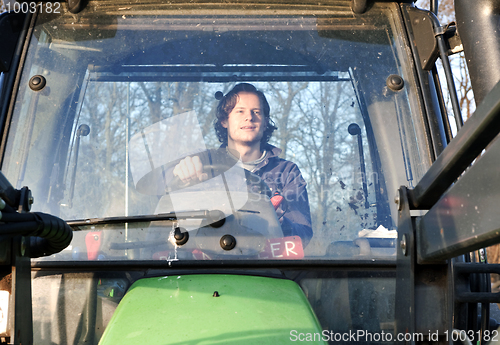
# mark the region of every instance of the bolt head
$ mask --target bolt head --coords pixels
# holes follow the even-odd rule
[[[404,256],[407,256],[408,252],[408,244],[406,234],[403,234],[400,243],[400,247]]]
[[[232,250],[236,245],[236,239],[231,235],[227,234],[227,235],[222,236],[220,240],[220,244],[223,250]]]
[[[30,88],[34,91],[39,91],[43,89],[45,87],[46,83],[46,78],[41,75],[36,75],[32,77],[31,77],[28,83]]]

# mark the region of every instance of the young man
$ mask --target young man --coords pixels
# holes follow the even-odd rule
[[[301,236],[304,248],[312,237],[311,217],[305,182],[297,165],[289,161],[279,158],[280,149],[268,144],[269,139],[276,128],[270,118],[270,107],[263,93],[250,84],[242,83],[237,85],[229,92],[221,98],[217,110],[217,117],[214,123],[215,130],[219,139],[222,143],[221,148],[226,150],[228,155],[241,160],[244,168],[259,176],[269,187],[274,195],[278,197],[273,202],[285,236]],[[207,179],[207,174],[203,172],[203,164],[198,156],[184,158],[173,170],[173,174],[186,183],[194,179],[202,181]]]

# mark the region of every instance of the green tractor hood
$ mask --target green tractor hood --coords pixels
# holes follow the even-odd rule
[[[316,334],[318,342],[322,330],[303,292],[295,282],[289,280],[263,277],[234,275],[176,275],[172,276],[141,279],[133,284],[118,306],[101,340],[99,345],[154,344],[232,344],[236,343],[249,344],[281,344],[293,342],[300,333]]]

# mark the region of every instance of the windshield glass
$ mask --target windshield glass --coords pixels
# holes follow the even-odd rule
[[[41,14],[34,29],[9,130],[2,170],[18,189],[27,184],[35,197],[34,211],[48,212],[67,220],[76,232],[72,243],[64,252],[41,260],[179,260],[395,258],[396,206],[392,201],[399,185],[414,186],[430,163],[415,94],[415,87],[397,22],[395,4],[378,4],[364,16],[354,16],[348,5],[250,6],[241,14],[240,7],[169,5],[146,6],[92,1],[81,14]],[[48,84],[39,92],[27,87],[32,76],[42,76]],[[400,75],[405,84],[402,90],[390,89],[386,81],[390,75]]]

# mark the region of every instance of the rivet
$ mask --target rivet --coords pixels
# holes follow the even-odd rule
[[[222,249],[228,251],[233,249],[236,245],[236,238],[231,235],[227,234],[223,236],[222,236],[220,240],[220,245]]]
[[[404,88],[404,81],[402,77],[396,74],[390,74],[386,80],[386,84],[390,90],[391,89],[393,91],[398,91]]]
[[[29,87],[34,91],[39,91],[41,90],[45,87],[46,83],[46,78],[41,75],[34,75],[29,81]]]
[[[408,250],[407,246],[408,246],[406,234],[403,234],[400,243],[400,247],[404,256],[407,256],[407,252]]]

